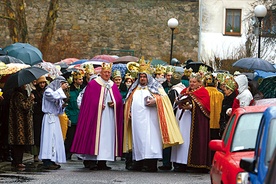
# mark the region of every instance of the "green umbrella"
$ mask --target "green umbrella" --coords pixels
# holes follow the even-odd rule
[[[159,64],[160,65],[164,65],[162,66],[168,65],[168,63],[162,60],[158,59],[153,59],[151,63],[152,66],[155,66]]]
[[[7,55],[14,57],[21,60],[26,64],[31,65],[31,66],[39,63],[42,62],[42,55],[41,51],[37,48],[27,43],[21,43],[17,42],[8,46],[3,49],[6,53],[7,51]]]

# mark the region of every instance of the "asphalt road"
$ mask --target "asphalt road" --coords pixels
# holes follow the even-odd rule
[[[124,161],[118,160],[115,162],[108,162],[107,165],[112,167],[112,170],[108,171],[92,171],[83,167],[82,161],[80,161],[75,158],[72,160],[67,162],[66,164],[62,164],[62,167],[58,170],[54,170],[48,171],[40,169],[40,163],[33,163],[32,159],[24,161],[26,165],[27,163],[27,168],[24,170],[16,170],[10,167],[10,163],[0,167],[0,183],[19,183],[38,184],[36,183],[44,184],[57,183],[61,184],[86,183],[113,184],[118,184],[116,183],[125,184],[135,184],[139,183],[148,184],[172,184],[170,183],[179,184],[205,184],[210,183],[209,174],[195,173],[176,173],[172,171],[159,171],[155,173],[139,172],[135,172],[129,171],[125,169]],[[157,163],[161,165],[161,162]]]

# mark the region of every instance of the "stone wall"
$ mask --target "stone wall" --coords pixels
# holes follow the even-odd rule
[[[170,56],[171,36],[171,30],[167,25],[167,21],[171,18],[177,18],[179,22],[179,26],[175,29],[174,38],[173,56],[183,62],[190,58],[197,62],[198,38],[198,33],[199,27],[198,23],[199,11],[199,5],[198,0],[60,0],[60,7],[56,26],[49,53],[43,53],[44,60],[54,62],[60,61],[62,59],[71,57],[80,58],[91,58],[96,55],[101,54],[102,48],[133,50],[135,56],[139,57],[143,55],[147,58],[152,58],[161,59],[168,61]],[[37,46],[39,42],[49,6],[49,0],[26,0],[26,12],[30,44]],[[6,20],[1,20],[2,24],[0,26],[1,31],[0,40],[0,47],[4,47],[11,44]],[[112,52],[109,54],[124,55],[131,53],[117,52]]]

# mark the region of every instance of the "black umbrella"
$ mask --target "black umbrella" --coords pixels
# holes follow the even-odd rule
[[[0,61],[4,62],[5,64],[14,63],[18,63],[23,64],[25,63],[21,60],[11,56],[5,55],[0,55]]]
[[[269,62],[260,58],[244,58],[240,59],[234,63],[233,62],[232,66],[246,69],[251,70],[260,70],[268,72],[276,72],[276,70],[274,66]]]
[[[4,86],[3,91],[7,91],[10,89],[22,86],[22,85],[27,84],[37,79],[43,75],[47,74],[49,72],[41,68],[37,67],[28,67],[30,68],[25,68],[9,76],[9,77],[6,82]]]
[[[207,71],[212,72],[213,72],[213,68],[212,67],[201,62],[190,62],[184,67],[187,69],[192,68],[193,70],[193,72],[198,72],[201,65],[202,66],[207,67]]]

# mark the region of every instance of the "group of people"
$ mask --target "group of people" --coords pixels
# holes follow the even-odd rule
[[[112,63],[103,63],[100,74],[95,74],[93,66],[87,65],[81,70],[75,71],[69,76],[59,76],[52,80],[47,82],[46,77],[42,75],[35,83],[35,89],[28,95],[26,85],[16,88],[2,99],[2,111],[6,109],[3,100],[9,109],[7,118],[8,132],[7,139],[12,151],[12,165],[21,168],[25,167],[22,161],[26,145],[30,146],[35,162],[42,161],[45,169],[57,169],[61,167],[58,163],[65,163],[74,154],[83,161],[84,166],[92,170],[111,170],[106,161],[115,161],[116,157],[126,157],[126,169],[138,171],[155,172],[159,170],[172,170],[176,172],[184,172],[188,169],[199,170],[203,172],[208,172],[211,166],[212,154],[208,145],[210,140],[220,138],[231,114],[236,108],[249,105],[253,102],[253,97],[248,88],[248,81],[245,75],[234,76],[226,74],[215,76],[203,67],[196,73],[186,68],[183,75],[175,71],[173,66],[162,67],[158,65],[154,70],[154,74],[150,63],[142,57],[138,62],[128,66],[128,73],[122,76],[120,71],[112,71]],[[157,167],[158,160],[162,160],[163,166]]]

